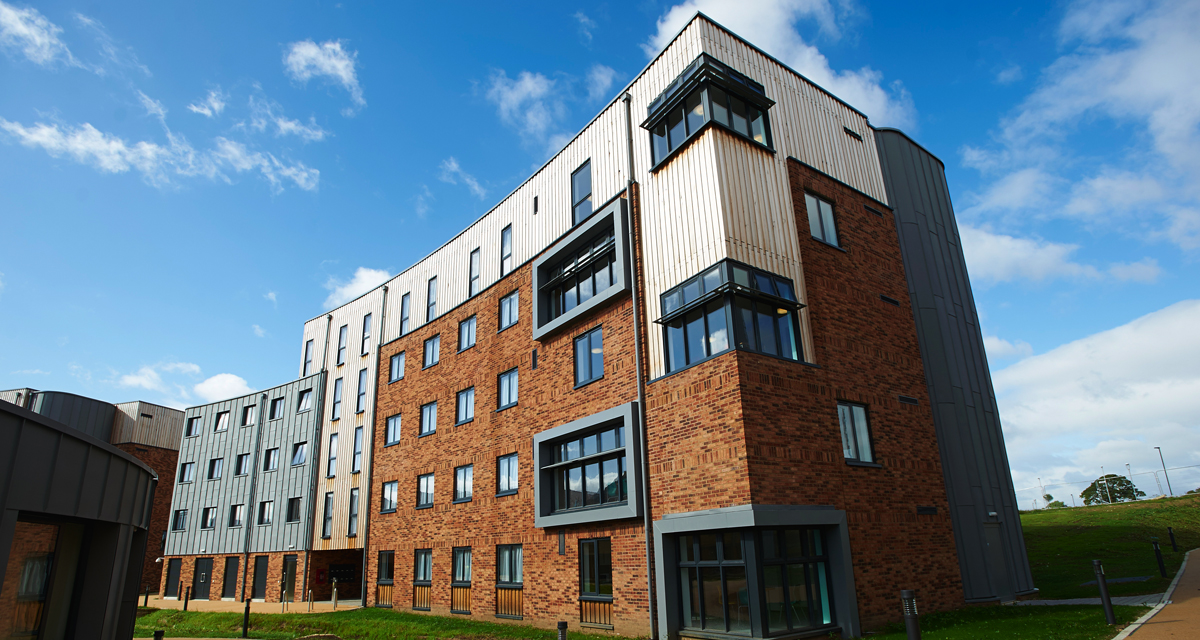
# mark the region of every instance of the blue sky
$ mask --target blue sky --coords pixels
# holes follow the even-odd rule
[[[0,374],[0,386],[66,390],[114,401],[138,398],[181,407],[279,383],[297,374],[302,322],[405,268],[455,234],[514,188],[611,99],[698,8],[866,112],[876,126],[900,126],[945,161],[994,373],[1017,488],[1095,478],[1100,469],[1148,473],[1162,445],[1170,466],[1200,465],[1200,90],[1200,3],[1120,0],[1021,5],[942,3],[923,6],[807,0],[644,2],[587,4],[533,3],[362,5],[351,3],[16,3],[0,0]],[[1172,484],[1200,485],[1195,468],[1173,471]],[[1140,474],[1138,486],[1155,494],[1154,477]],[[1023,507],[1040,492],[1022,491]]]

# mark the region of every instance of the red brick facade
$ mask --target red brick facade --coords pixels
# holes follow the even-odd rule
[[[135,457],[153,469],[158,478],[147,536],[145,559],[139,586],[139,593],[148,588],[153,589],[162,579],[163,564],[155,561],[164,554],[164,536],[169,525],[172,494],[178,462],[178,451],[170,449],[132,443],[122,443],[114,446]]]
[[[197,560],[205,558],[212,558],[212,574],[210,580],[210,591],[208,601],[222,601],[226,558],[237,557],[238,563],[234,600],[242,600],[244,588],[245,597],[250,597],[254,579],[255,559],[261,556],[269,557],[265,602],[280,602],[284,563],[284,557],[288,555],[297,555],[297,573],[295,583],[294,602],[304,601],[306,597],[305,577],[311,552],[300,552],[251,553],[248,558],[243,554],[173,556],[182,559],[180,578],[182,587],[179,592],[181,600],[189,588],[193,587]],[[160,593],[166,593],[167,564],[171,558],[164,558]]]

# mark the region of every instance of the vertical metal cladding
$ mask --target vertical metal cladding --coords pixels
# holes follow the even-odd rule
[[[939,444],[966,597],[968,601],[1006,600],[1034,589],[1023,538],[1012,479],[976,309],[968,277],[962,247],[941,161],[896,129],[875,130],[889,201],[893,206]]]

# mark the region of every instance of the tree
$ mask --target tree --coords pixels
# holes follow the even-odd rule
[[[1114,474],[1108,474],[1097,479],[1079,495],[1087,505],[1112,503],[1135,500],[1147,494],[1137,489],[1135,485],[1126,477]]]
[[[1055,500],[1054,499],[1052,495],[1048,493],[1047,493],[1042,496],[1043,500],[1047,503],[1053,502]]]
[[[1047,508],[1064,508],[1066,507],[1065,503],[1059,500],[1054,500],[1047,503]]]

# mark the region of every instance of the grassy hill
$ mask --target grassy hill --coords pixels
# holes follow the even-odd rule
[[[1080,586],[1093,578],[1092,559],[1102,559],[1108,579],[1139,576],[1152,576],[1149,581],[1108,585],[1112,596],[1156,593],[1165,591],[1188,550],[1200,547],[1200,494],[1180,497],[1100,506],[1039,510],[1021,513],[1021,517],[1034,583],[1043,598],[1097,597],[1098,591],[1096,585]],[[1169,578],[1161,579],[1151,544],[1152,536],[1159,537]],[[1180,551],[1172,552],[1167,533],[1167,526],[1173,527]]]

